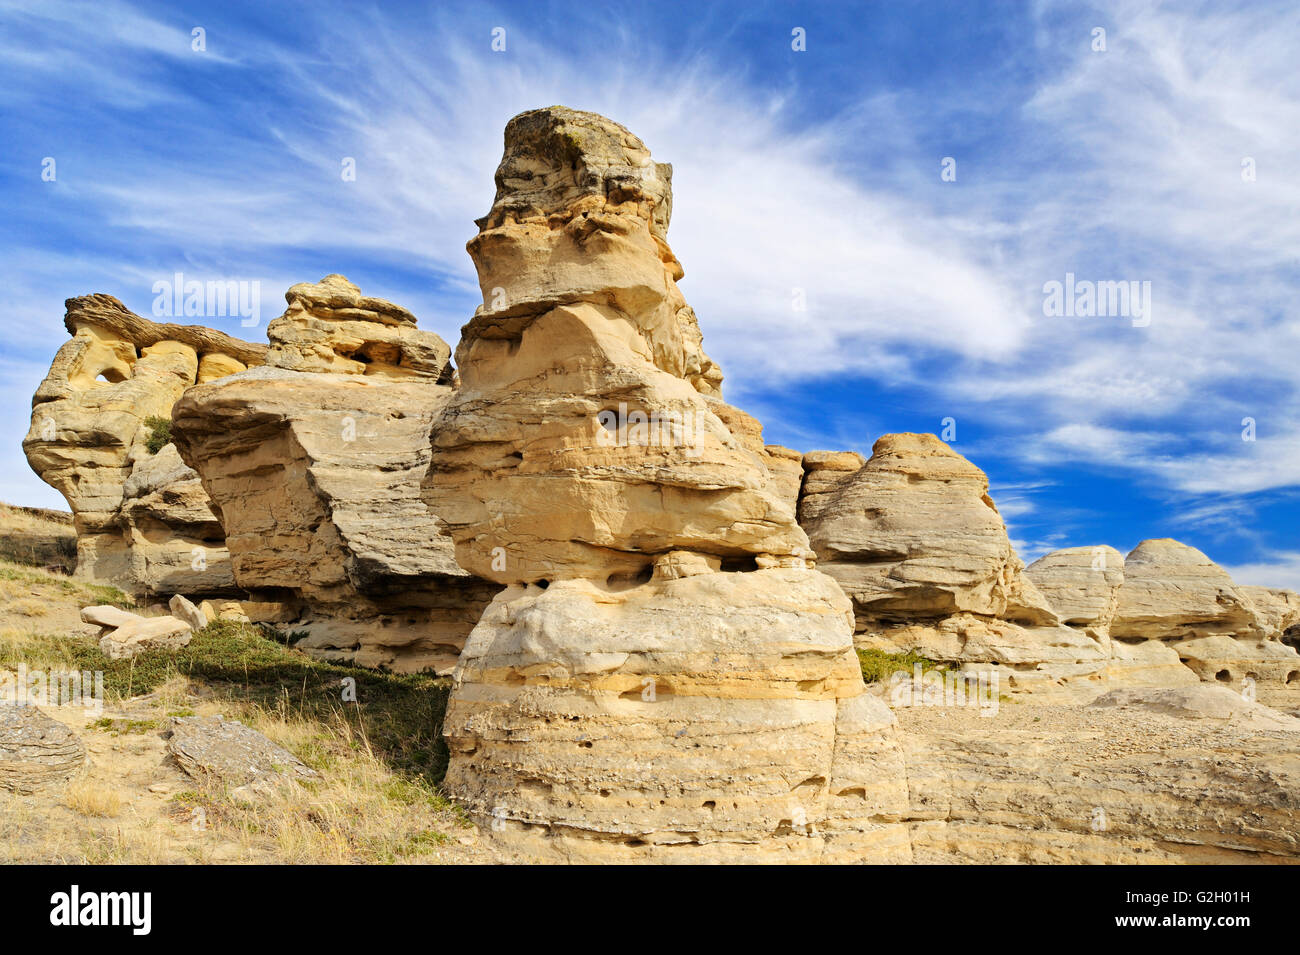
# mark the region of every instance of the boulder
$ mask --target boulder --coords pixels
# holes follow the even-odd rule
[[[198,631],[207,626],[208,621],[205,613],[182,595],[176,594],[169,600],[169,608],[174,616],[183,621],[194,631]]]
[[[135,619],[122,624],[100,637],[99,648],[111,660],[129,659],[146,652],[177,650],[189,644],[192,634],[190,624],[176,617],[164,616]]]
[[[1049,553],[1028,566],[1023,573],[1045,597],[1061,617],[1062,623],[1075,626],[1108,626],[1115,612],[1119,589],[1124,581],[1124,557],[1117,549],[1106,546],[1068,548]]]
[[[105,628],[115,628],[146,619],[141,616],[110,605],[84,607],[80,614],[81,620],[86,623],[93,624]]]
[[[166,749],[183,771],[193,778],[222,785],[251,794],[263,793],[268,785],[282,780],[319,781],[320,775],[291,753],[241,722],[221,717],[172,717]]]
[[[1010,544],[1004,523],[988,493],[988,481],[983,472],[930,433],[885,435],[874,444],[872,457],[854,473],[843,478],[804,508],[809,538],[816,553],[819,567],[836,579],[851,598],[860,619],[940,617],[957,612],[969,612],[1039,624],[1055,624],[1058,619],[1044,598],[1020,573],[1023,567]]]
[[[35,793],[61,784],[77,773],[86,761],[86,749],[79,736],[65,725],[32,706],[0,705],[0,789],[20,794]]]
[[[438,334],[416,330],[416,318],[406,309],[385,300],[361,295],[359,288],[340,275],[332,273],[317,283],[299,283],[286,292],[288,307],[284,314],[270,323],[267,333],[271,343],[267,364],[295,371],[381,376],[387,378],[423,378],[449,385],[451,378],[450,349]]]

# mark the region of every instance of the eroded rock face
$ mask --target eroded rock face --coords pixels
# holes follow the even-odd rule
[[[1031,580],[1060,616],[1063,623],[1075,626],[1109,626],[1115,612],[1119,590],[1124,581],[1124,556],[1111,546],[1069,548],[1053,552],[1037,560],[1025,569],[1025,576]]]
[[[460,569],[438,518],[421,500],[420,490],[429,462],[428,434],[434,417],[451,396],[448,348],[434,333],[416,331],[409,312],[383,300],[366,297],[339,275],[289,289],[287,314],[271,323],[274,344],[266,365],[191,388],[174,409],[174,432],[178,450],[221,511],[235,580],[258,601],[281,608],[274,622],[309,633],[298,645],[314,655],[403,671],[450,671],[469,632],[496,588]],[[395,354],[375,347],[360,361],[337,354],[342,338],[321,339],[316,333],[326,326],[332,335],[343,325],[354,338],[395,347]],[[303,371],[301,367],[329,367],[333,371]]]
[[[670,210],[670,167],[652,162],[646,149],[630,132],[596,115],[558,108],[522,114],[507,126],[507,150],[497,174],[497,199],[469,246],[487,302],[464,328],[456,353],[461,385],[433,424],[434,461],[424,496],[446,523],[462,567],[499,583],[648,574],[655,555],[681,548],[751,565],[761,555],[804,559],[812,555],[794,519],[788,484],[773,475],[757,421],[717,397],[722,375],[703,352],[696,320],[675,282],[683,274],[665,239]]]
[[[1196,549],[1171,539],[1144,540],[1125,559],[1125,578],[1110,631],[1113,640],[1129,642],[1139,638],[1162,643],[1203,681],[1212,681],[1274,697],[1275,691],[1300,690],[1300,654],[1282,640],[1290,620],[1288,598],[1255,593],[1266,609],[1262,612],[1246,588],[1237,588],[1228,573]]]
[[[470,245],[487,303],[464,328],[457,353],[461,384],[435,419],[425,499],[447,522],[461,565],[508,586],[487,609],[462,654],[445,723],[451,758],[446,785],[502,841],[534,856],[619,861],[776,859],[804,861],[896,853],[900,831],[878,820],[907,801],[889,712],[865,693],[851,641],[851,606],[832,580],[806,566],[811,552],[794,516],[798,479],[793,452],[764,446],[758,422],[719,398],[720,374],[701,349],[698,326],[675,283],[683,272],[665,241],[671,207],[670,174],[629,131],[599,116],[556,107],[523,114],[508,124],[495,202]]]
[[[991,497],[986,475],[932,434],[899,434],[880,437],[864,465],[855,453],[814,452],[805,456],[800,514],[822,570],[837,580],[853,603],[857,645],[887,651],[915,651],[933,659],[960,663],[972,669],[998,668],[1004,691],[1065,692],[1103,679],[1108,647],[1103,637],[1064,626],[1053,607],[1023,570]]]
[[[156,460],[146,447],[151,432],[144,422],[149,417],[169,418],[173,404],[206,368],[208,374],[261,362],[266,347],[243,342],[208,328],[154,323],[133,314],[111,295],[92,295],[68,300],[65,324],[73,337],[60,349],[34,397],[31,427],[22,444],[30,465],[39,476],[62,493],[73,512],[78,538],[77,575],[145,594],[165,594],[181,588],[195,594],[227,594],[233,586],[220,534],[220,520],[193,482],[194,475],[177,468],[174,452]]]
[[[391,378],[429,378],[443,384],[451,383],[450,349],[440,336],[416,329],[416,317],[406,309],[382,299],[361,295],[359,288],[340,275],[330,274],[317,283],[301,283],[290,288],[285,296],[289,306],[284,314],[269,324],[268,333],[271,344],[268,365],[297,371],[370,375]]]

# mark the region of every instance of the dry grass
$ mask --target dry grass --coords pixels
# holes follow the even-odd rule
[[[207,828],[239,846],[241,856],[269,855],[278,861],[295,864],[330,864],[441,861],[450,847],[462,854],[477,841],[471,824],[460,811],[423,780],[406,778],[396,773],[377,756],[356,724],[345,716],[341,709],[325,723],[296,718],[286,709],[248,708],[240,714],[243,720],[321,772],[322,781],[304,784],[288,781],[251,803],[233,796],[223,787],[198,785],[174,797],[178,818]]]
[[[23,617],[42,617],[47,615],[49,611],[48,604],[41,600],[33,598],[24,598],[9,602],[8,607],[9,612]]]
[[[124,801],[120,791],[100,781],[88,778],[83,778],[72,781],[67,785],[64,795],[64,805],[83,816],[114,818],[120,815],[123,809]]]
[[[107,697],[102,713],[71,707],[46,707],[45,712],[79,732],[90,756],[83,772],[62,789],[21,797],[0,790],[0,862],[120,864],[231,863],[454,863],[495,861],[465,817],[437,789],[441,765],[435,751],[446,680],[396,676],[317,663],[271,639],[256,628],[224,623],[201,632],[184,651],[110,663],[97,651],[96,628],[60,629],[58,623],[91,603],[125,602],[120,594],[0,561],[0,597],[43,599],[51,612],[39,620],[18,614],[9,599],[0,603],[0,667],[12,668],[20,662],[32,669],[104,671]],[[239,799],[225,785],[188,778],[165,752],[170,716],[217,715],[245,722],[295,754],[322,775],[309,785],[288,781],[252,802]],[[341,702],[337,686],[342,675],[355,677],[363,705]]]

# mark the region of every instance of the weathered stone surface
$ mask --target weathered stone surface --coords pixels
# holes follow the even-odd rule
[[[1107,626],[1113,616],[1118,598],[1118,591],[1124,580],[1124,557],[1116,549],[1106,546],[1068,548],[1053,552],[1037,560],[1025,569],[1025,576],[1034,583],[1067,625]]]
[[[128,580],[141,584],[147,593],[160,596],[176,592],[198,595],[234,594],[238,592],[225,542],[220,516],[204,491],[198,475],[181,460],[174,444],[168,443],[156,455],[140,454],[124,486],[120,520],[128,548]]]
[[[201,780],[216,781],[232,788],[247,787],[283,779],[310,781],[319,779],[320,775],[287,750],[237,720],[226,720],[221,717],[196,717],[173,717],[167,751],[188,775]]]
[[[501,842],[532,857],[595,861],[803,861],[898,854],[901,830],[880,821],[905,808],[906,788],[888,709],[866,694],[852,645],[851,606],[831,579],[808,568],[811,551],[795,519],[798,455],[764,444],[759,422],[718,398],[721,374],[703,352],[697,323],[676,285],[683,272],[665,241],[671,204],[670,174],[631,133],[602,117],[556,107],[524,114],[509,122],[494,206],[469,244],[487,303],[464,328],[457,353],[461,384],[434,419],[425,500],[446,522],[461,566],[509,586],[490,603],[461,655],[445,725],[451,757],[445,785]]]
[[[182,595],[176,594],[170,600],[168,605],[172,615],[186,623],[194,631],[203,630],[207,625],[208,621],[206,615],[196,606]]]
[[[867,460],[855,452],[812,451],[802,455],[801,466],[803,474],[798,506],[798,521],[807,530],[824,505],[833,498],[833,491],[845,480],[860,470]]]
[[[73,776],[85,764],[86,752],[83,742],[71,729],[32,706],[18,705],[0,705],[0,788],[19,794],[33,793],[61,784]]]
[[[804,569],[706,574],[659,581],[614,594],[588,581],[560,581],[545,589],[512,585],[493,601],[465,647],[445,725],[452,756],[446,784],[476,816],[493,822],[499,838],[532,852],[573,860],[717,861],[756,860],[818,861],[831,852],[861,853],[890,835],[874,818],[906,803],[906,784],[892,762],[892,718],[881,702],[863,695],[860,672],[849,642],[848,603],[829,578]]]
[[[1056,623],[1056,616],[1041,595],[1020,574],[1022,567],[1009,542],[1004,523],[989,495],[986,475],[931,434],[886,435],[876,442],[871,459],[857,472],[839,481],[825,500],[813,502],[806,523],[819,568],[834,577],[851,597],[860,618],[941,616],[963,611],[1041,624]]]
[[[192,636],[190,624],[176,617],[160,616],[127,621],[101,636],[98,647],[111,660],[129,659],[145,652],[177,650],[189,644]]]
[[[653,163],[637,137],[600,116],[558,108],[522,114],[508,124],[495,204],[470,245],[486,303],[464,328],[456,353],[461,385],[433,422],[433,462],[424,497],[446,523],[461,567],[498,582],[635,576],[649,570],[657,554],[680,548],[746,563],[761,555],[812,557],[781,479],[770,472],[758,422],[717,398],[722,375],[702,351],[698,326],[676,283],[683,273],[665,240],[669,214],[669,167]]]
[[[174,409],[174,437],[182,458],[200,474],[204,489],[220,509],[235,581],[260,605],[277,609],[241,608],[241,619],[264,619],[310,635],[297,646],[316,655],[407,672],[428,669],[449,673],[471,628],[497,588],[466,573],[457,565],[437,513],[425,506],[420,492],[430,461],[428,437],[432,420],[448,399],[452,389],[440,383],[448,349],[442,345],[442,366],[420,375],[298,371],[269,364],[191,388]],[[290,319],[296,305],[371,317],[366,323],[398,335],[438,337],[415,332],[408,312],[381,300],[360,297],[350,282],[328,280],[317,286],[295,286],[290,292]],[[273,349],[271,361],[282,361],[285,352]],[[297,326],[288,321],[280,334],[285,337]]]
[[[1300,735],[1239,719],[1191,719],[1142,707],[1006,705],[987,720],[971,710],[920,706],[898,711],[898,740],[908,782],[909,804],[903,814],[911,860],[923,863],[1054,863],[1081,864],[1289,862],[1300,856],[1300,837],[1295,822],[1300,809]]]
[[[1225,687],[1201,684],[1193,686],[1174,688],[1120,688],[1109,691],[1089,705],[1096,707],[1115,707],[1146,710],[1189,719],[1237,721],[1264,729],[1300,732],[1300,720],[1244,697],[1239,693]]]
[[[80,615],[83,622],[107,628],[114,628],[145,619],[141,616],[110,605],[83,607]]]
[[[416,330],[416,318],[407,310],[388,301],[360,295],[360,290],[343,276],[332,273],[316,284],[300,283],[286,291],[287,311],[267,327],[271,346],[266,364],[295,371],[369,375],[391,378],[430,378],[446,385],[451,382],[450,349],[438,334]]]
[[[243,342],[209,328],[154,323],[135,315],[109,295],[94,295],[68,299],[65,323],[73,337],[59,351],[33,399],[32,423],[22,445],[33,470],[67,498],[78,535],[78,576],[118,585],[137,594],[182,590],[193,593],[220,593],[230,587],[229,577],[221,574],[219,526],[189,488],[171,492],[158,475],[173,474],[168,463],[155,462],[146,447],[151,430],[143,423],[149,417],[169,418],[174,401],[198,378],[200,362],[210,358],[208,369],[218,368],[225,359],[240,365],[259,363],[266,347]],[[187,577],[194,547],[205,548],[212,572]],[[129,501],[125,488],[136,469],[153,473],[140,479]],[[173,528],[170,507],[177,507]]]
[[[1236,587],[1229,574],[1198,550],[1171,539],[1156,539],[1141,542],[1125,559],[1124,580],[1111,630],[1112,636],[1153,638],[1165,640],[1191,638],[1217,633],[1244,635],[1260,632],[1253,605]]]

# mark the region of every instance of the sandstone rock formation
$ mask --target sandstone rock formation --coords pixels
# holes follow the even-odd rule
[[[670,166],[653,162],[646,147],[625,128],[594,114],[555,107],[521,114],[508,123],[494,204],[470,245],[486,303],[464,328],[456,353],[461,384],[434,419],[425,500],[446,521],[461,566],[509,586],[489,605],[462,654],[444,727],[451,757],[445,785],[501,841],[539,857],[594,860],[823,860],[895,853],[898,830],[880,823],[883,805],[907,801],[887,707],[865,693],[851,643],[851,606],[832,580],[807,567],[808,540],[795,522],[794,453],[763,446],[759,424],[719,398],[721,374],[702,349],[698,325],[675,283],[684,273],[666,242],[671,209]]]
[[[190,388],[173,410],[174,438],[182,459],[200,475],[205,491],[220,508],[235,581],[272,614],[245,614],[309,633],[297,646],[316,655],[404,671],[452,669],[465,638],[496,589],[458,567],[437,515],[419,496],[430,458],[428,436],[433,418],[450,396],[449,348],[434,333],[417,331],[409,312],[382,300],[364,296],[342,276],[327,276],[321,283],[296,285],[285,294],[290,308],[269,327],[273,344],[265,365]]]
[[[938,706],[897,710],[900,759],[906,770],[908,798],[899,818],[907,831],[905,858],[917,863],[1053,863],[1082,864],[1294,862],[1300,852],[1300,837],[1295,823],[1300,805],[1300,736],[1279,713],[1258,720],[1204,716],[1202,705],[1164,706],[1159,700],[1216,688],[1204,686],[1167,690],[1127,690],[1127,705],[1004,705],[993,719]],[[1241,702],[1239,694],[1224,689],[1225,698]]]
[[[835,578],[853,602],[857,645],[890,651],[916,651],[935,660],[959,662],[971,670],[997,667],[1006,692],[1066,692],[1095,687],[1104,677],[1108,646],[1100,635],[1064,626],[1056,611],[1023,570],[992,499],[984,473],[931,434],[886,435],[876,442],[871,458],[859,467],[857,455],[821,452],[805,455],[805,481],[800,516],[823,571]]]
[[[80,738],[70,729],[33,706],[8,704],[0,706],[0,789],[20,794],[29,794],[60,784],[73,776],[86,763],[86,749]]]
[[[144,421],[151,417],[167,418],[183,391],[203,376],[262,362],[266,349],[207,328],[155,323],[136,316],[110,295],[92,295],[68,300],[65,324],[72,337],[57,353],[49,373],[34,395],[31,427],[23,443],[30,466],[69,501],[78,537],[77,576],[117,585],[138,594],[231,592],[234,585],[221,543],[219,515],[210,509],[189,472],[169,453],[156,461],[147,448],[150,432]]]
[[[1282,641],[1282,626],[1288,618],[1285,598],[1274,597],[1271,608],[1275,622],[1260,612],[1248,593],[1237,588],[1229,574],[1198,550],[1171,539],[1144,540],[1125,559],[1125,579],[1110,630],[1112,638],[1160,640],[1202,680],[1220,682],[1240,688],[1245,680],[1263,690],[1300,689],[1300,654]]]

